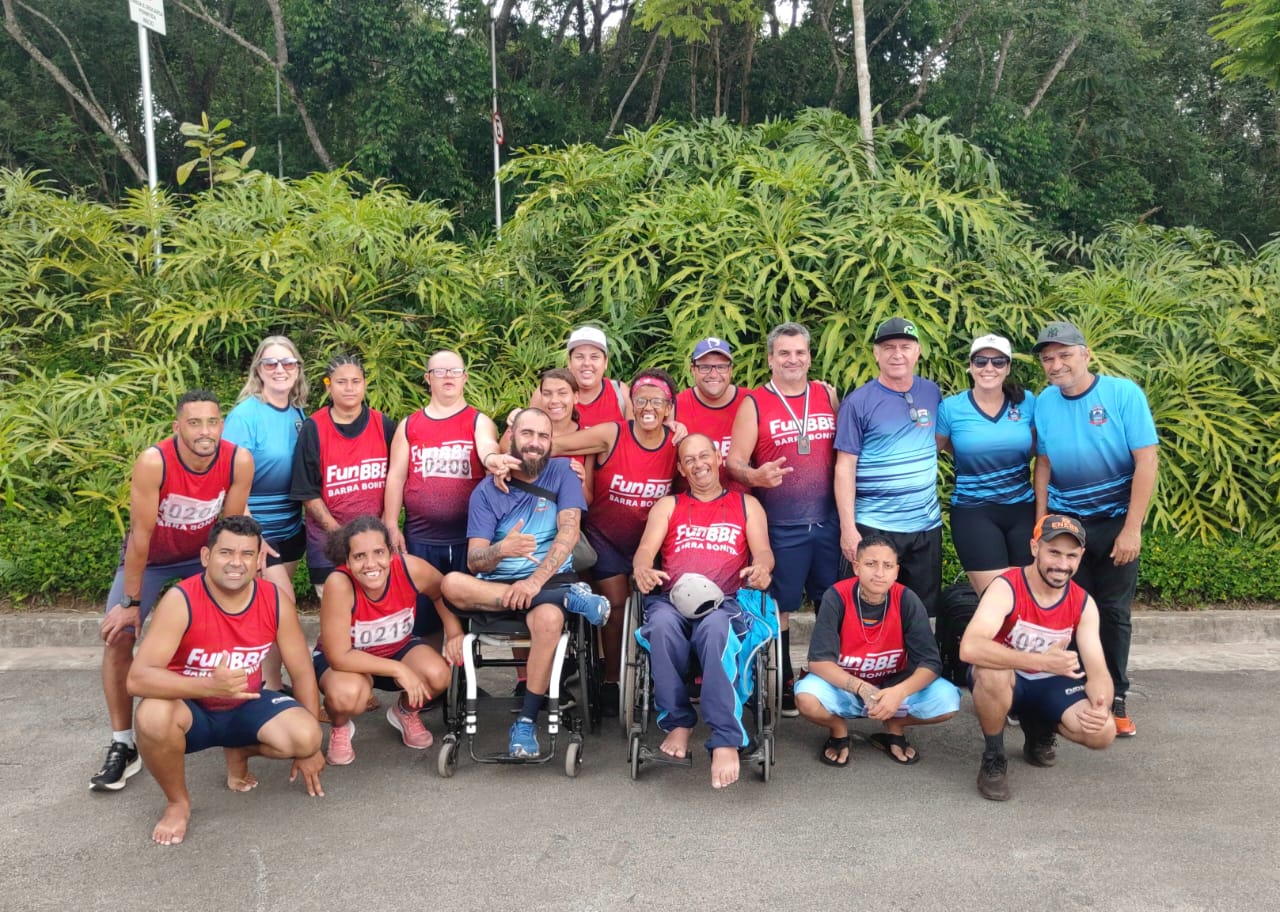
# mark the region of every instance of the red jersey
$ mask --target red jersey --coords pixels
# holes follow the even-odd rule
[[[186,467],[177,448],[176,438],[169,438],[155,445],[162,457],[163,472],[158,501],[157,521],[150,542],[147,563],[151,565],[170,564],[197,558],[206,542],[209,531],[221,513],[227,492],[233,482],[236,445],[226,440],[221,440],[213,462],[201,473]]]
[[[331,408],[326,407],[316,411],[311,417],[317,432],[321,477],[321,499],[335,520],[341,525],[361,515],[381,516],[388,464],[388,448],[386,440],[384,418],[380,412],[370,409],[363,432],[354,438],[344,435],[332,419]],[[321,554],[327,533],[308,513],[306,521],[308,544]]]
[[[1010,569],[1000,575],[1013,589],[1013,606],[993,640],[1016,650],[1033,653],[1045,653],[1057,643],[1066,648],[1073,638],[1088,597],[1087,593],[1073,581],[1069,581],[1063,596],[1053,605],[1045,607],[1038,604],[1027,583],[1024,567]],[[1028,679],[1051,677],[1049,673],[1018,670],[1018,674]]]
[[[859,578],[853,577],[836,583],[835,588],[841,599],[844,609],[840,632],[840,655],[838,663],[842,668],[859,677],[872,683],[886,679],[907,669],[908,664],[902,627],[901,604],[905,587],[899,583],[891,584],[883,617],[878,624],[865,625],[857,608],[855,587]]]
[[[469,496],[486,474],[475,450],[475,434],[480,415],[476,409],[468,405],[449,417],[441,419],[432,418],[423,410],[417,411],[406,420],[405,431],[410,453],[403,499],[406,512],[405,533],[411,540],[433,544],[455,544],[465,542]]]
[[[177,587],[186,599],[189,617],[187,628],[168,666],[169,670],[188,676],[210,677],[221,653],[229,653],[221,664],[231,669],[245,669],[248,678],[246,690],[259,693],[262,689],[261,664],[277,637],[279,617],[279,596],[275,585],[263,580],[255,580],[253,593],[247,608],[236,614],[229,614],[219,606],[207,588],[204,573],[182,581]],[[196,700],[203,707],[211,712],[239,707],[244,701],[231,698],[212,697]]]
[[[758,466],[785,456],[784,467],[794,468],[777,487],[756,489],[754,493],[765,508],[771,525],[806,525],[831,521],[835,515],[833,484],[834,480],[836,416],[826,389],[816,381],[810,381],[806,393],[783,398],[770,384],[748,394],[755,404],[757,411],[757,440],[752,457],[753,465]],[[808,396],[807,454],[802,454],[798,424],[803,423]]]
[[[579,401],[577,408],[579,428],[584,429],[592,426],[623,421],[625,417],[618,382],[609,378],[603,378],[600,393],[592,402]]]
[[[676,450],[670,443],[670,432],[664,428],[661,442],[652,450],[644,448],[634,437],[634,421],[618,422],[618,438],[611,452],[596,464],[593,476],[593,499],[585,519],[585,527],[608,542],[625,555],[633,554],[642,536],[650,509],[657,500],[670,493],[675,468]]]
[[[686,572],[698,573],[710,578],[727,596],[732,596],[742,585],[740,572],[748,566],[749,552],[746,534],[747,520],[744,496],[738,492],[723,491],[717,498],[704,502],[689,494],[678,494],[661,551],[662,569],[671,576],[666,585],[667,590]]]
[[[388,582],[382,593],[373,599],[365,593],[345,565],[337,568],[335,572],[344,573],[351,581],[355,597],[351,612],[351,647],[381,657],[392,657],[412,639],[418,592],[410,576],[404,556],[400,556],[390,561]]]
[[[705,434],[714,442],[723,461],[720,471],[721,484],[729,490],[745,492],[746,487],[731,479],[728,472],[727,459],[731,443],[733,427],[737,412],[746,395],[740,387],[735,387],[732,400],[727,404],[720,406],[709,406],[702,402],[692,388],[680,392],[676,398],[676,419],[684,424],[690,434],[697,433]]]

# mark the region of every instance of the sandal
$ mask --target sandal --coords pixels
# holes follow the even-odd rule
[[[849,761],[849,753],[847,753],[843,761],[838,758],[841,751],[849,752],[851,739],[847,733],[844,737],[829,737],[819,751],[819,760],[826,765],[836,767],[846,767]],[[827,750],[836,754],[836,758],[827,757]]]
[[[904,736],[883,732],[879,732],[868,737],[868,741],[872,746],[886,754],[891,760],[900,765],[911,765],[917,763],[921,757],[917,749],[913,755],[907,756],[907,749],[915,750]],[[891,749],[896,746],[904,753],[902,759],[895,755]]]

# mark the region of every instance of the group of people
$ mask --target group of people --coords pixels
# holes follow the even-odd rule
[[[962,643],[985,745],[978,789],[988,798],[1008,797],[1002,735],[1009,714],[1022,721],[1028,761],[1048,766],[1056,733],[1094,748],[1135,731],[1124,705],[1130,617],[1144,519],[1156,475],[1156,432],[1144,396],[1131,381],[1094,374],[1084,336],[1069,322],[1046,326],[1032,347],[1050,385],[1037,397],[1011,381],[1013,346],[997,334],[974,339],[968,356],[973,388],[944,399],[937,385],[915,373],[922,351],[913,322],[893,317],[874,332],[877,376],[839,400],[834,388],[811,377],[810,333],[800,324],[782,323],[766,339],[770,380],[757,390],[733,383],[734,350],[724,338],[703,338],[691,352],[686,390],[662,369],[642,369],[626,384],[608,376],[609,342],[598,327],[579,327],[567,340],[567,367],[543,370],[528,406],[509,415],[505,432],[465,400],[467,368],[457,352],[436,351],[425,365],[429,402],[398,424],[365,404],[365,374],[357,358],[336,356],[324,371],[329,403],[306,416],[307,383],[299,351],[283,336],[268,337],[255,352],[241,399],[225,418],[211,393],[195,390],[179,399],[172,436],[139,455],[131,478],[131,524],[103,619],[103,684],[114,733],[95,790],[118,790],[145,760],[169,802],[153,836],[160,843],[181,842],[189,815],[182,752],[224,746],[230,788],[253,788],[248,756],[290,757],[315,795],[322,765],[353,762],[354,717],[377,705],[373,690],[399,692],[386,717],[410,749],[433,743],[418,713],[447,687],[450,663],[460,662],[463,611],[524,611],[532,639],[517,688],[509,752],[534,757],[556,639],[568,611],[601,626],[605,706],[617,706],[622,607],[633,585],[647,597],[642,637],[650,652],[663,752],[685,757],[696,718],[689,689],[697,672],[716,788],[733,783],[746,737],[724,645],[742,627],[742,591],[767,590],[778,606],[782,643],[783,715],[803,715],[829,732],[819,758],[840,767],[849,759],[848,719],[866,716],[884,724],[870,742],[900,764],[919,761],[906,729],[956,713],[960,693],[944,679],[929,623],[941,595],[941,510],[937,493],[938,453],[954,455],[956,483],[950,513],[956,551],[982,601]],[[321,600],[321,635],[307,662],[294,609],[293,574],[302,555]],[[791,669],[788,619],[807,596],[818,609],[806,676]],[[184,580],[165,594],[135,658],[133,644],[165,581]],[[321,718],[332,727],[322,754]],[[281,660],[292,690],[282,691]]]

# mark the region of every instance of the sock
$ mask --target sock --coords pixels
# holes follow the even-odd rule
[[[984,734],[985,745],[984,752],[991,754],[1004,754],[1004,732],[1002,731],[993,735]]]
[[[781,633],[782,665],[782,678],[783,682],[793,681],[794,677],[790,652],[790,633],[789,629],[783,629]]]
[[[545,705],[546,695],[541,693],[535,693],[528,691],[525,696],[521,713],[521,717],[536,722],[539,714]]]
[[[134,731],[132,728],[124,731],[112,731],[112,741],[124,743],[130,748],[135,748],[135,738]]]

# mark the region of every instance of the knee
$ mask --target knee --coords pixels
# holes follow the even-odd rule
[[[441,582],[441,593],[444,598],[452,602],[460,604],[463,600],[461,587],[465,585],[468,578],[465,574],[454,571],[445,575]]]
[[[1093,750],[1101,750],[1109,746],[1116,739],[1116,730],[1114,721],[1108,721],[1107,725],[1100,731],[1092,733],[1083,733],[1080,743]]]
[[[325,701],[331,712],[343,715],[358,715],[364,711],[371,691],[370,682],[362,675],[332,671],[325,675],[324,689]]]
[[[526,623],[532,639],[540,641],[557,638],[562,630],[564,623],[564,615],[560,608],[550,603],[543,603],[533,607],[527,614]]]
[[[449,667],[442,663],[435,663],[425,678],[433,696],[438,695],[447,690],[451,682],[452,673]]]
[[[306,718],[300,718],[290,726],[289,732],[290,748],[289,752],[292,757],[299,758],[308,757],[319,751],[322,743],[322,732],[318,721],[307,712]]]
[[[803,692],[795,694],[795,702],[797,711],[806,719],[813,720],[826,718],[830,714],[815,695]]]
[[[177,724],[177,712],[178,700],[144,699],[137,706],[134,712],[134,726],[139,737],[151,740],[162,740],[172,736],[179,731]]]

